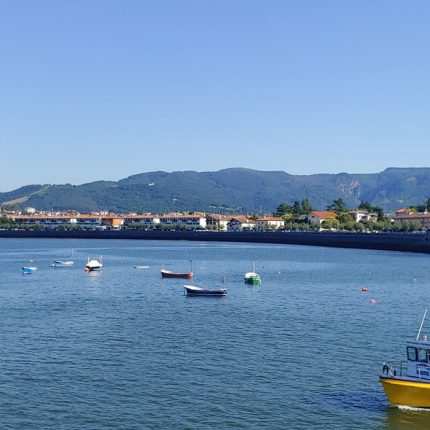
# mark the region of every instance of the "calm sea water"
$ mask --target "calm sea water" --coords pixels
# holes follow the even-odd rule
[[[378,379],[382,361],[404,359],[405,339],[416,334],[425,307],[430,304],[429,255],[282,245],[132,241],[0,239],[0,428],[5,429],[337,429],[429,429],[430,412],[399,410],[388,405]],[[210,286],[227,285],[229,294],[224,298],[185,297],[183,293],[183,281],[161,279],[159,268],[187,271],[192,258],[196,283]],[[88,274],[83,271],[87,256],[97,257],[103,255],[105,266],[101,273]],[[245,286],[242,275],[251,269],[254,261],[263,280],[262,287]],[[74,252],[75,267],[56,269],[49,267],[53,260],[69,257],[71,248]],[[23,275],[20,268],[32,258],[39,270],[31,275]],[[133,269],[138,264],[149,265],[149,269]]]

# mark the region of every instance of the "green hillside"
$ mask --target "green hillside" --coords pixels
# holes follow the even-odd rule
[[[0,205],[5,205],[24,204],[30,197],[36,193],[40,192],[48,186],[38,185],[28,185],[20,188],[16,190],[8,192],[0,193]]]
[[[401,207],[421,203],[430,198],[430,168],[390,168],[380,173],[372,174],[351,174],[345,173],[335,174],[293,175],[280,171],[259,171],[241,168],[231,168],[213,172],[178,171],[169,173],[160,171],[137,174],[117,182],[101,181],[76,186],[71,184],[45,186],[35,185],[24,187],[8,193],[0,193],[0,204],[26,195],[25,206],[32,206],[41,210],[54,210],[75,209],[83,212],[102,210],[108,210],[119,213],[134,211],[159,213],[170,211],[200,211],[220,213],[244,212],[268,213],[273,212],[280,202],[290,203],[308,197],[314,208],[323,209],[336,198],[342,197],[349,207],[357,207],[361,200],[383,207],[386,212]]]

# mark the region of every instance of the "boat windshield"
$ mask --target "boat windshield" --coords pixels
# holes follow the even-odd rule
[[[409,361],[416,361],[421,362],[430,363],[430,349],[417,348],[409,346],[407,348],[407,357]]]

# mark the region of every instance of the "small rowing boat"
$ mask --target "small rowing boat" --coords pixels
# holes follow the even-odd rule
[[[188,279],[192,279],[193,275],[193,272],[187,272],[183,273],[170,271],[169,270],[161,269],[160,272],[162,277],[165,278],[177,278]]]
[[[211,288],[201,287],[189,285],[184,285],[184,288],[187,295],[194,296],[225,296],[227,293],[227,288]]]

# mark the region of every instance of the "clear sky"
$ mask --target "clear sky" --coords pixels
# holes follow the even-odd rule
[[[229,167],[246,167],[264,170],[281,170],[296,174],[351,172],[356,173],[378,172],[388,167],[430,166],[430,2],[426,0],[146,0],[15,0],[0,0],[0,192],[35,183],[82,183],[100,179],[115,180],[146,171],[163,170],[216,170]]]

